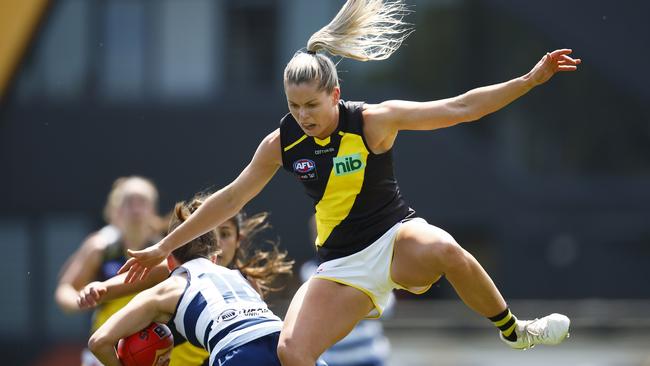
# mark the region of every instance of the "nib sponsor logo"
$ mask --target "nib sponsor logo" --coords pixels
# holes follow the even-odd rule
[[[339,176],[344,175],[355,173],[363,170],[364,164],[359,153],[356,154],[354,154],[338,157],[333,158],[334,171],[335,175]]]

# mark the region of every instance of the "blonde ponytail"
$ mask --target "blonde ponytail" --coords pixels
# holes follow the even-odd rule
[[[408,24],[403,21],[403,17],[411,11],[401,1],[363,0],[348,0],[330,23],[312,35],[307,44],[306,52],[300,51],[296,53],[286,66],[284,72],[284,84],[297,84],[316,81],[318,89],[331,93],[339,84],[336,67],[330,58],[318,51],[324,50],[332,55],[363,61],[386,59],[400,47],[402,43],[413,31]]]
[[[330,23],[312,35],[307,44],[307,50],[313,52],[325,50],[331,54],[362,61],[377,60],[382,60],[387,58],[399,48],[404,40],[408,37],[413,30],[403,21],[403,17],[410,12],[402,1],[362,0],[348,0]]]

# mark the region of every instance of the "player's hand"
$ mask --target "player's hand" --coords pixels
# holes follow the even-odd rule
[[[166,259],[169,253],[162,249],[159,243],[138,251],[128,250],[128,255],[131,256],[123,266],[118,270],[118,274],[124,273],[128,271],[128,273],[125,279],[125,283],[132,283],[136,281],[144,279],[148,274],[151,269]]]
[[[101,301],[102,297],[106,294],[107,290],[105,286],[100,282],[95,281],[88,284],[79,292],[77,300],[77,304],[80,310],[93,308],[97,306]]]
[[[581,64],[581,59],[574,59],[568,55],[572,53],[572,49],[559,49],[546,54],[532,69],[529,74],[534,86],[544,83],[550,79],[555,73],[560,72],[573,71],[577,70],[577,65]]]

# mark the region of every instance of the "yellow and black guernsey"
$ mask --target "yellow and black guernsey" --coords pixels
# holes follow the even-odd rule
[[[100,268],[96,280],[100,281],[104,281],[116,276],[119,269],[127,260],[126,251],[122,238],[117,236],[104,248],[102,260]],[[127,304],[136,295],[129,295],[105,302],[96,308],[93,314],[91,331],[94,332],[115,313]]]
[[[392,150],[381,154],[373,154],[368,147],[363,132],[363,102],[349,102],[339,101],[339,119],[337,129],[328,137],[322,140],[305,134],[291,114],[287,114],[281,121],[280,126],[283,167],[296,176],[314,202],[316,214],[317,237],[316,242],[319,259],[325,261],[349,255],[362,250],[374,242],[396,223],[405,218],[412,212],[403,199],[394,176]]]

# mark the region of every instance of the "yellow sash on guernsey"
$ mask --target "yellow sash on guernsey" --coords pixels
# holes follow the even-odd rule
[[[327,239],[335,227],[341,223],[348,215],[354,204],[356,197],[361,190],[364,180],[364,172],[367,161],[368,152],[361,136],[356,134],[339,132],[342,136],[337,157],[343,157],[351,155],[357,156],[361,161],[361,168],[357,171],[351,174],[335,174],[336,164],[333,168],[328,180],[323,196],[316,206],[316,214],[317,234],[316,245],[321,246]]]

